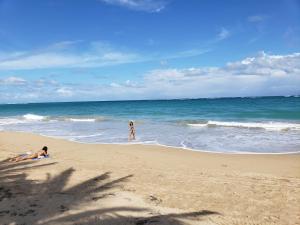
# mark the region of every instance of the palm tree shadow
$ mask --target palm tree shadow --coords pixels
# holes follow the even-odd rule
[[[114,180],[110,180],[110,173],[107,172],[87,180],[71,187],[67,187],[67,184],[75,170],[71,168],[65,170],[55,176],[48,174],[46,180],[42,182],[28,179],[25,172],[29,169],[38,169],[42,167],[51,166],[57,163],[36,164],[36,162],[31,161],[16,163],[8,162],[5,160],[0,162],[0,219],[1,223],[8,224],[12,223],[21,224],[25,221],[29,224],[41,224],[41,221],[51,220],[55,222],[55,218],[60,216],[72,208],[80,208],[81,204],[87,203],[106,197],[108,190],[118,187],[124,182],[128,180],[132,175],[125,176]]]
[[[96,212],[101,215],[88,220],[88,221],[80,223],[75,223],[75,225],[147,225],[151,224],[156,225],[154,224],[169,225],[184,225],[188,223],[189,224],[193,223],[193,222],[202,220],[204,216],[216,215],[220,215],[218,212],[205,210],[186,213],[180,213],[160,214],[152,216],[146,216],[142,217],[134,216],[123,216],[118,213],[125,212],[135,212],[139,208],[121,208],[123,209],[115,208],[106,209],[107,212]],[[64,218],[66,221],[72,218]],[[62,220],[57,221],[62,223]],[[146,212],[148,210],[142,210]]]
[[[203,211],[188,213],[159,215],[155,214],[149,209],[138,207],[113,207],[107,208],[101,207],[94,210],[90,210],[75,212],[79,209],[95,201],[101,200],[108,197],[110,192],[121,186],[130,179],[133,175],[126,176],[116,179],[111,179],[109,171],[98,176],[88,179],[68,188],[68,183],[75,170],[72,168],[67,169],[55,176],[48,174],[46,180],[42,181],[29,180],[25,172],[29,169],[36,169],[56,165],[52,163],[37,164],[33,161],[17,163],[12,163],[1,161],[0,164],[0,220],[1,224],[28,224],[32,225],[43,224],[47,225],[58,224],[67,224],[94,225],[98,224],[105,225],[127,225],[164,224],[181,225],[186,224],[182,221],[186,219],[198,220],[202,217],[219,213],[210,211]],[[127,216],[130,215],[136,215],[137,212],[146,215],[153,214],[150,216]]]

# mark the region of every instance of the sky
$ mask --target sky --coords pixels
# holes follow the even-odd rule
[[[71,101],[126,100],[157,99],[196,98],[296,95],[300,95],[300,0],[200,0],[26,0],[0,0],[0,103],[13,103]]]

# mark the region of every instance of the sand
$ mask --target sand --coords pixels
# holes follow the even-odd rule
[[[103,225],[114,224],[124,225],[165,224],[175,225],[192,224],[220,224],[237,225],[272,224],[293,225],[300,224],[300,154],[283,154],[279,155],[265,154],[226,154],[198,152],[157,146],[129,145],[83,144],[26,133],[8,132],[0,132],[0,224],[67,224],[90,225],[99,224]],[[46,159],[15,163],[4,162],[7,158],[17,154],[40,149],[46,144],[49,148],[50,158]]]

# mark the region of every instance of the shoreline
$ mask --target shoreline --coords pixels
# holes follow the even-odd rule
[[[86,225],[102,224],[107,225],[135,225],[141,220],[149,223],[167,225],[171,224],[180,225],[193,224],[198,225],[228,225],[237,224],[241,225],[252,224],[268,225],[273,224],[286,225],[299,224],[300,214],[300,154],[263,154],[224,154],[200,152],[150,145],[83,144],[64,139],[52,138],[30,133],[0,131],[0,179],[1,183],[0,196],[4,196],[0,202],[0,221],[4,223],[16,222],[30,224],[69,225],[73,224]],[[44,145],[48,145],[50,157],[42,160],[26,161],[18,163],[7,163],[2,160],[10,156],[31,150],[36,151]],[[95,186],[94,182],[99,182],[99,188],[91,189]],[[95,217],[99,218],[99,223],[93,223]],[[106,223],[108,217],[114,219]],[[39,208],[32,208],[36,203]],[[178,219],[183,218],[185,223]]]
[[[300,149],[299,151],[291,152],[258,152],[238,151],[233,151],[225,152],[209,150],[195,149],[184,147],[172,146],[160,144],[159,143],[153,144],[148,144],[144,142],[140,142],[114,143],[94,143],[82,142],[74,140],[72,140],[62,137],[53,136],[49,136],[41,134],[24,131],[14,131],[0,130],[0,133],[3,132],[23,133],[36,135],[48,138],[58,139],[59,140],[64,140],[72,142],[81,144],[94,145],[121,145],[119,146],[126,145],[131,145],[152,146],[159,146],[164,148],[168,148],[181,150],[185,150],[194,152],[207,153],[219,154],[223,154],[236,155],[234,154],[241,155],[287,155],[300,154]]]

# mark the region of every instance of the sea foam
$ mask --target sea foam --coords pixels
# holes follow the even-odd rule
[[[15,118],[0,118],[0,125],[10,125],[14,124],[25,123],[25,121]]]
[[[46,119],[47,117],[39,115],[33,114],[27,114],[23,115],[23,118],[26,120],[37,121],[41,121]]]
[[[237,122],[217,121],[209,121],[206,123],[202,123],[188,124],[189,126],[198,127],[220,126],[225,127],[229,127],[248,128],[258,128],[268,130],[278,131],[287,130],[300,130],[300,124],[296,123],[292,123],[274,122],[264,122],[266,123],[260,122],[262,123],[254,122]]]
[[[93,118],[80,118],[82,119],[76,118],[70,118],[67,120],[74,122],[94,122],[97,120]]]

